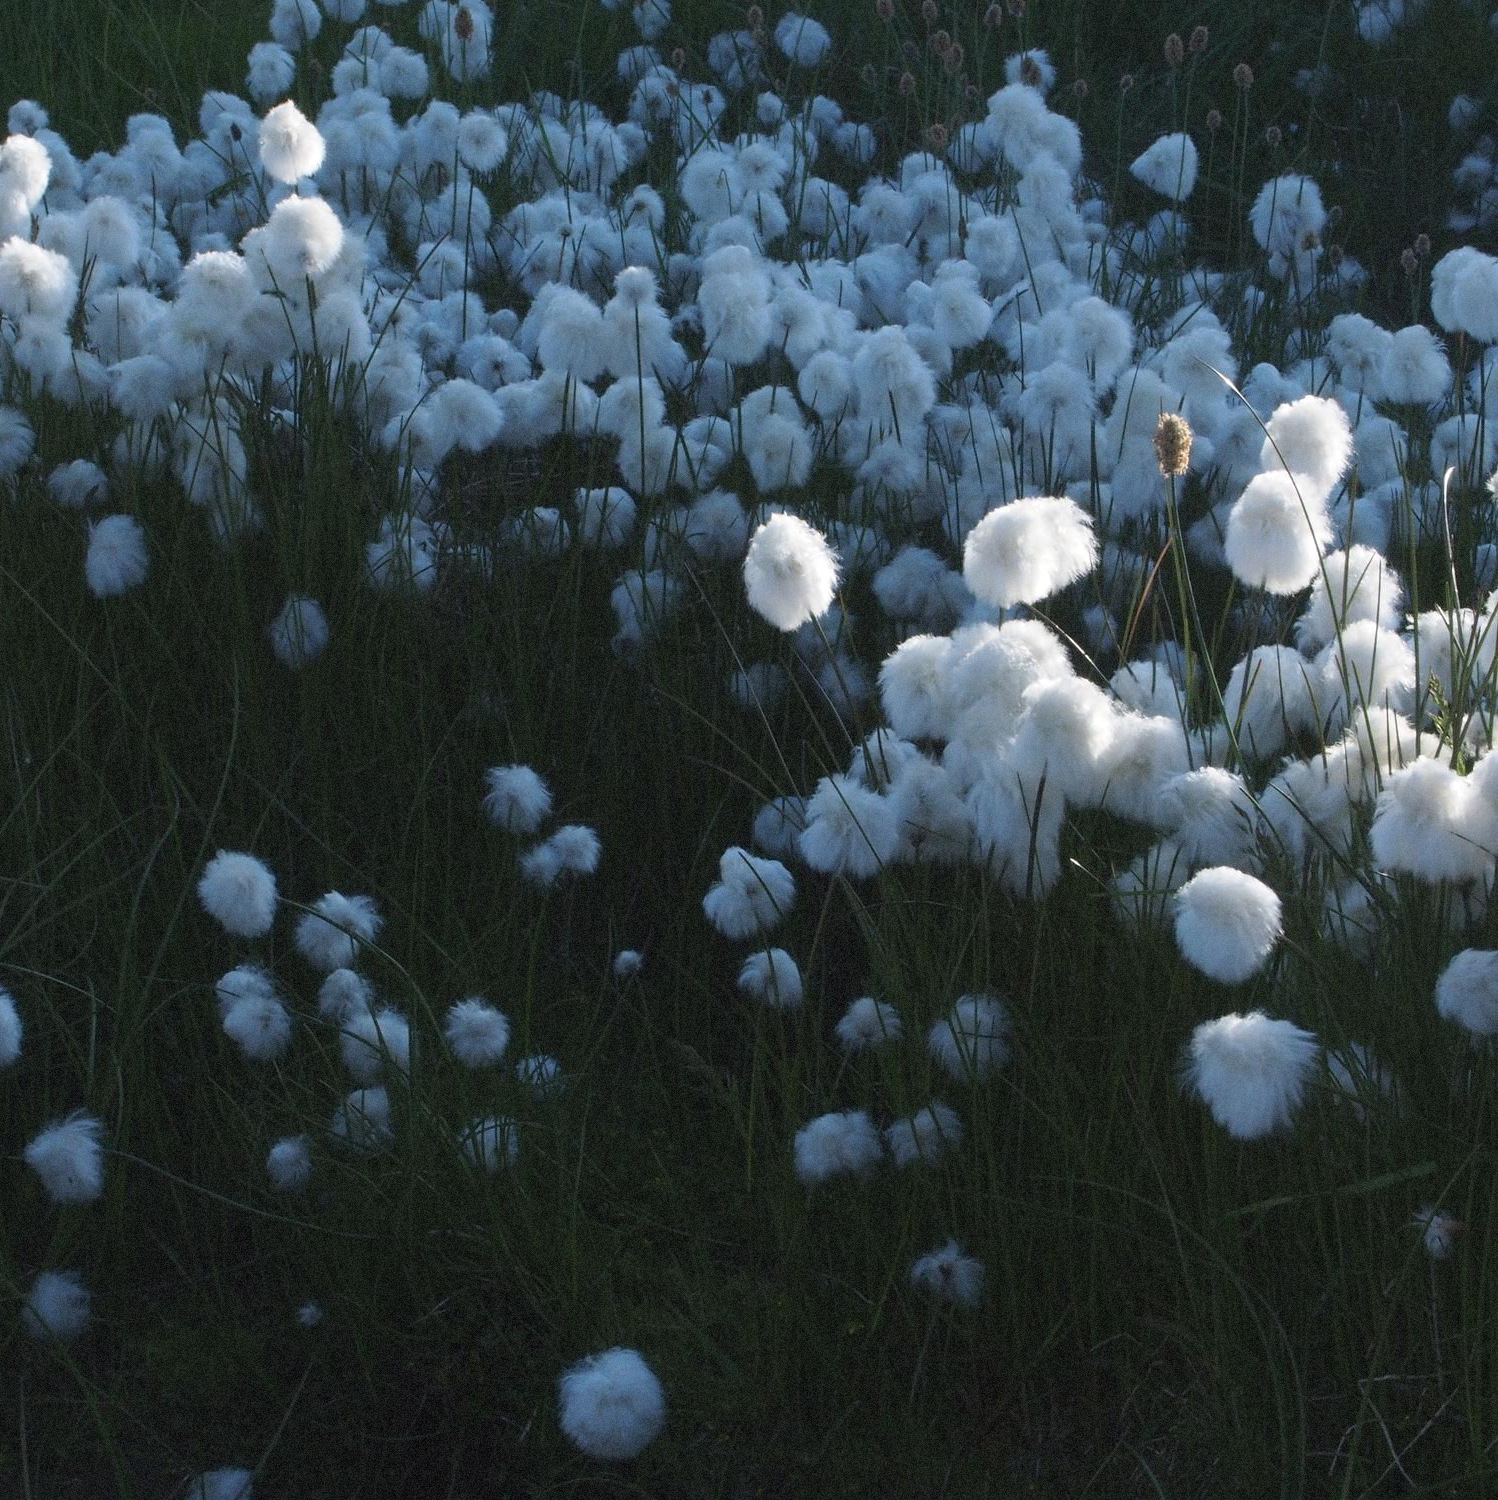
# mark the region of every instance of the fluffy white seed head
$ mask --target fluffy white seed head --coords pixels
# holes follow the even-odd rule
[[[220,850],[206,865],[197,887],[198,896],[206,912],[232,935],[248,939],[264,938],[274,923],[277,890],[274,874],[263,861],[247,853]]]
[[[1197,148],[1191,138],[1183,133],[1172,133],[1159,138],[1132,162],[1129,170],[1132,176],[1151,190],[1175,202],[1183,202],[1191,196],[1196,182],[1199,162]]]
[[[1181,953],[1191,965],[1214,980],[1229,984],[1241,983],[1257,974],[1266,964],[1282,931],[1281,904],[1276,892],[1253,876],[1231,867],[1215,867],[1201,871],[1179,889],[1175,896],[1175,936]]]
[[[362,943],[372,943],[384,924],[375,902],[368,896],[346,896],[334,890],[319,898],[312,910],[302,914],[295,928],[295,943],[300,953],[314,967],[328,973],[339,968],[352,968],[357,961]]]
[[[306,596],[294,595],[288,597],[267,630],[274,654],[282,664],[294,670],[304,667],[322,655],[330,640],[330,630],[326,614],[317,600]]]
[[[268,111],[261,122],[259,133],[259,155],[264,169],[275,181],[292,184],[317,172],[324,160],[326,147],[323,137],[314,124],[305,117],[293,102],[287,100]]]
[[[992,996],[976,994],[964,996],[956,1002],[949,1016],[933,1024],[927,1035],[928,1050],[934,1061],[955,1080],[980,1079],[1007,1062],[1010,1054],[1008,1038],[1011,1024],[1009,1015],[1002,1002]]]
[[[963,575],[974,597],[1001,608],[1040,601],[1091,571],[1097,564],[1098,548],[1091,519],[1070,499],[1040,497],[1015,501],[987,513],[967,536],[963,553]]]
[[[875,1048],[887,1041],[898,1041],[904,1034],[903,1022],[896,1008],[889,1003],[866,996],[854,1000],[835,1027],[835,1036],[841,1047],[850,1054]]]
[[[117,513],[90,525],[88,547],[85,560],[85,578],[90,591],[99,599],[116,597],[143,583],[149,570],[149,557],[144,530],[132,516]]]
[[[942,1101],[935,1100],[911,1116],[897,1120],[884,1129],[885,1142],[896,1165],[902,1167],[918,1162],[933,1165],[948,1151],[957,1149],[963,1141],[963,1126],[957,1113]]]
[[[745,995],[770,1007],[787,1010],[799,1007],[803,999],[803,985],[801,973],[795,961],[785,949],[776,948],[752,954],[743,964],[738,979],[738,987]]]
[[[503,1059],[510,1039],[510,1024],[504,1014],[490,1005],[479,995],[456,1002],[448,1011],[444,1024],[444,1035],[455,1057],[466,1067],[477,1068],[496,1064]]]
[[[293,1028],[291,1016],[282,1002],[274,993],[247,996],[234,1001],[223,1015],[221,1028],[249,1062],[272,1062],[284,1053],[290,1042]]]
[[[1247,1015],[1233,1014],[1200,1024],[1193,1033],[1185,1063],[1185,1081],[1207,1104],[1215,1121],[1236,1138],[1246,1141],[1259,1138],[1289,1124],[1317,1061],[1318,1045],[1314,1035],[1284,1020],[1275,1020],[1257,1011]]]
[[[921,1256],[911,1265],[910,1278],[912,1286],[940,1300],[965,1308],[976,1307],[981,1300],[984,1286],[985,1268],[975,1257],[965,1255],[955,1240],[949,1240],[946,1245]]]
[[[1498,951],[1467,949],[1454,956],[1438,978],[1435,994],[1437,1009],[1443,1018],[1458,1023],[1476,1040],[1498,1034]]]
[[[0,1070],[13,1065],[21,1055],[24,1028],[14,998],[7,990],[0,986]]]
[[[552,795],[545,781],[534,769],[524,764],[492,767],[485,774],[485,792],[482,805],[485,814],[494,825],[512,833],[533,835],[551,813]]]
[[[584,1358],[565,1372],[558,1383],[560,1425],[565,1435],[589,1458],[609,1462],[635,1458],[663,1429],[666,1411],[665,1394],[658,1379],[638,1351],[620,1347]]]
[[[52,1202],[62,1206],[80,1205],[94,1201],[102,1195],[104,1171],[101,1139],[103,1127],[98,1119],[79,1111],[39,1132],[24,1149],[23,1159],[41,1180]]]
[[[878,1164],[884,1155],[880,1133],[864,1109],[828,1113],[813,1119],[796,1134],[793,1153],[796,1175],[803,1184],[817,1185],[836,1176],[864,1174]]]
[[[310,1141],[304,1134],[279,1139],[273,1145],[266,1157],[266,1172],[272,1187],[279,1192],[294,1192],[305,1188],[310,1181],[313,1170]]]
[[[720,880],[709,889],[702,902],[706,917],[722,935],[734,941],[750,938],[777,925],[794,906],[796,892],[794,876],[779,860],[761,858],[738,846],[731,846],[720,858]]]
[[[774,513],[756,529],[748,548],[743,568],[748,600],[752,608],[778,630],[790,631],[826,613],[832,603],[838,580],[838,561],[824,536],[798,517],[785,513]]]
[[[77,1273],[44,1271],[33,1281],[22,1310],[22,1319],[27,1332],[35,1339],[55,1338],[64,1342],[73,1341],[87,1329],[91,1314],[91,1295]]]

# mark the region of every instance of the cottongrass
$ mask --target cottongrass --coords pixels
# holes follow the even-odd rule
[[[666,1417],[665,1393],[658,1378],[637,1350],[619,1347],[586,1357],[568,1369],[558,1381],[559,1420],[563,1433],[589,1458],[607,1462],[625,1461],[637,1457],[661,1433]]]

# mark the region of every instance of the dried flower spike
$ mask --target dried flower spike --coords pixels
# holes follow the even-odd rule
[[[1166,37],[1163,49],[1165,60],[1170,67],[1179,67],[1185,58],[1185,45],[1179,34],[1173,32]]]
[[[1184,418],[1174,412],[1163,412],[1160,417],[1153,438],[1153,443],[1162,475],[1166,477],[1179,477],[1187,472],[1193,440],[1192,430]]]

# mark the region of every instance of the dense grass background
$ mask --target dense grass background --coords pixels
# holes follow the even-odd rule
[[[756,797],[807,787],[846,751],[842,725],[795,701],[766,723],[731,713],[718,690],[736,657],[784,652],[726,586],[710,582],[640,664],[609,651],[611,569],[582,557],[514,570],[424,603],[379,597],[360,582],[362,552],[392,481],[314,401],[305,452],[266,440],[252,456],[268,534],[226,554],[154,486],[117,499],[168,545],[144,588],[102,607],[81,587],[79,523],[30,500],[0,509],[4,801],[0,801],[0,977],[24,1002],[28,1052],[0,1089],[6,1213],[0,1216],[0,1295],[13,1306],[37,1266],[77,1266],[95,1292],[95,1329],[69,1352],[40,1349],[0,1319],[0,1492],[29,1497],[158,1496],[220,1462],[258,1467],[268,1496],[683,1495],[1479,1495],[1497,1476],[1492,1057],[1467,1052],[1436,1020],[1430,984],[1448,948],[1432,898],[1413,892],[1373,971],[1317,959],[1308,940],[1274,977],[1232,994],[1186,975],[1166,937],[1125,941],[1107,916],[1103,872],[1079,831],[1069,846],[1098,880],[1073,879],[1044,908],[1015,907],[970,872],[903,871],[859,891],[809,878],[781,942],[803,961],[810,1001],[790,1018],[748,1009],[732,987],[738,953],[709,932],[698,907],[725,844],[745,840]],[[1048,45],[1102,181],[1169,124],[1235,116],[1234,64],[1254,66],[1239,168],[1220,147],[1192,209],[1209,258],[1235,254],[1247,192],[1289,164],[1315,172],[1344,211],[1339,237],[1374,273],[1367,306],[1389,318],[1411,316],[1399,253],[1423,229],[1440,241],[1453,144],[1443,118],[1452,92],[1493,78],[1493,43],[1478,14],[1444,4],[1382,54],[1357,46],[1345,5],[1234,7],[1036,5],[986,38],[972,10],[945,15],[984,98],[1019,45]],[[394,1153],[361,1162],[321,1147],[342,1078],[332,1038],[308,1025],[283,1064],[247,1067],[219,1031],[210,985],[242,956],[197,908],[192,883],[218,846],[257,850],[297,901],[331,888],[374,894],[387,918],[375,980],[420,1033]],[[6,57],[5,97],[38,97],[82,150],[117,143],[128,113],[157,108],[186,128],[204,86],[238,87],[263,8],[142,0],[30,0]],[[1322,1099],[1287,1140],[1240,1149],[1179,1097],[1174,1064],[1192,1024],[1257,1002],[1315,1028],[1327,1045],[1366,1039],[1395,1064],[1406,1106],[1363,1123]],[[903,1115],[937,1093],[960,1106],[970,1132],[959,1171],[895,1174],[807,1194],[791,1174],[790,1137],[809,1116],[840,1106]],[[572,1451],[555,1426],[555,1375],[578,1356],[619,1341],[641,1347],[666,1383],[672,1420],[638,1464],[607,1474]],[[543,898],[518,882],[511,845],[477,816],[482,769],[518,758],[552,779],[562,817],[598,827],[605,861],[593,882]],[[888,72],[927,29],[912,6],[885,32],[867,6],[812,5],[844,47],[825,85],[854,115],[883,121],[891,157],[957,104],[922,61],[915,103],[899,100]],[[620,104],[611,59],[632,36],[595,5],[520,0],[498,63],[497,98],[542,86]],[[553,1052],[571,1083],[552,1099],[458,1072],[436,1041],[441,1010],[481,989],[516,1022],[514,1053]],[[935,1081],[918,1037],[960,992],[1000,989],[1016,1014],[1016,1063],[967,1097]],[[88,1211],[51,1211],[17,1152],[43,1121],[84,1101],[105,1120],[111,1156],[105,1201]],[[952,1234],[987,1263],[990,1295],[975,1316],[936,1313],[906,1285],[910,1260]],[[265,648],[264,625],[291,589],[317,592],[335,625],[329,654],[303,675],[286,674]],[[908,1019],[909,1045],[845,1067],[828,1038],[847,1000],[866,992],[894,1001]],[[450,1145],[459,1124],[493,1110],[522,1121],[520,1163],[493,1180],[467,1170]],[[261,1166],[272,1139],[305,1128],[320,1145],[311,1199],[273,1197]],[[1434,1200],[1474,1227],[1456,1261],[1432,1267],[1408,1219]],[[66,411],[40,407],[41,473],[96,441]],[[682,1],[672,38],[690,51],[742,10]],[[1162,38],[1203,23],[1212,36],[1189,81],[1165,68]],[[270,956],[304,1012],[316,989],[281,928]],[[534,483],[541,498],[585,480],[557,450]],[[621,986],[608,967],[622,945],[645,950],[645,972]],[[1323,63],[1332,81],[1310,101],[1292,79]],[[292,1315],[310,1297],[327,1313],[309,1332]]]

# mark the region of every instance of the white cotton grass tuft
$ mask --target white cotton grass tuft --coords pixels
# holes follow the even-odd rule
[[[388,1093],[382,1086],[353,1090],[336,1108],[330,1124],[330,1134],[356,1151],[367,1155],[381,1150],[393,1140],[392,1112]]]
[[[319,987],[318,1012],[322,1019],[338,1023],[374,1007],[375,991],[369,980],[351,968],[339,967],[329,973]]]
[[[484,773],[485,792],[482,803],[484,814],[495,826],[520,835],[531,835],[538,831],[552,810],[552,794],[545,780],[531,766],[516,764],[492,767]]]
[[[865,1110],[856,1109],[828,1113],[812,1119],[795,1136],[793,1153],[796,1176],[803,1183],[812,1187],[837,1176],[866,1174],[883,1159],[884,1148],[880,1133]]]
[[[824,536],[798,517],[777,511],[756,529],[750,541],[742,568],[749,605],[779,631],[791,631],[825,614],[832,604],[838,581],[838,560]]]
[[[752,954],[742,965],[738,978],[738,989],[749,997],[772,1008],[787,1010],[799,1007],[804,999],[803,983],[800,970],[792,956],[785,949],[775,948]]]
[[[919,1162],[934,1166],[946,1152],[960,1148],[964,1135],[962,1123],[955,1110],[941,1101],[935,1100],[910,1116],[892,1122],[884,1131],[885,1143],[897,1167],[902,1167]]]
[[[23,1160],[38,1176],[53,1203],[62,1206],[82,1205],[97,1200],[103,1193],[104,1169],[102,1143],[102,1122],[82,1111],[76,1111],[60,1121],[45,1128],[32,1139],[23,1152]]]
[[[840,874],[853,879],[870,879],[897,856],[900,844],[900,828],[892,802],[848,775],[839,774],[822,779],[806,806],[806,822],[796,841],[800,854],[811,868],[823,874]]]
[[[480,996],[476,995],[459,1001],[449,1008],[444,1023],[444,1036],[453,1054],[461,1064],[471,1069],[494,1065],[502,1061],[509,1044],[511,1029],[507,1017]]]
[[[996,997],[984,994],[971,994],[960,997],[947,1017],[934,1023],[927,1033],[927,1047],[932,1058],[953,1080],[981,1079],[1008,1061],[1010,1053],[1008,1038],[1012,1023],[1006,1008]]]
[[[1325,397],[1308,395],[1277,408],[1269,419],[1260,455],[1260,468],[1268,472],[1280,466],[1299,477],[1301,492],[1308,504],[1323,504],[1344,474],[1353,456],[1353,435],[1348,415],[1339,402]]]
[[[519,1149],[519,1134],[515,1121],[504,1116],[487,1116],[468,1123],[459,1134],[458,1143],[463,1156],[473,1165],[492,1175],[503,1167],[515,1163]]]
[[[825,27],[819,22],[794,12],[786,12],[775,26],[774,37],[776,46],[788,60],[806,68],[816,67],[827,55],[831,47],[831,36]]]
[[[1435,1002],[1440,1016],[1462,1026],[1475,1041],[1498,1034],[1498,951],[1466,949],[1454,956],[1439,976],[1435,991]]]
[[[221,849],[206,865],[197,885],[197,895],[206,912],[231,935],[248,939],[265,937],[273,927],[277,900],[277,888],[274,874],[264,862],[251,854]]]
[[[1466,1232],[1468,1226],[1453,1216],[1440,1211],[1433,1205],[1427,1204],[1420,1207],[1412,1217],[1411,1224],[1420,1234],[1425,1251],[1432,1260],[1445,1260],[1451,1256],[1461,1235]]]
[[[857,1053],[871,1049],[889,1041],[899,1041],[904,1035],[903,1022],[899,1013],[892,1004],[867,996],[854,1000],[834,1028],[835,1038],[846,1053]]]
[[[342,968],[352,968],[358,959],[362,944],[374,942],[384,922],[374,901],[365,895],[346,896],[335,890],[320,897],[311,910],[300,915],[293,938],[297,949],[312,966],[326,972]]]
[[[1276,594],[1293,594],[1310,584],[1318,573],[1323,553],[1331,537],[1330,522],[1321,499],[1301,488],[1293,474],[1277,468],[1253,477],[1228,513],[1224,544],[1227,563],[1240,582]]]
[[[269,110],[261,121],[259,131],[259,153],[262,166],[275,181],[290,185],[317,172],[325,157],[326,143],[315,125],[305,117],[293,101],[287,100]]]
[[[946,1245],[919,1257],[911,1266],[910,1279],[913,1287],[943,1301],[964,1308],[975,1308],[982,1299],[986,1270],[979,1260],[963,1253],[956,1240],[949,1240]]]
[[[1313,1033],[1255,1010],[1247,1015],[1232,1014],[1199,1025],[1192,1034],[1182,1072],[1186,1086],[1204,1099],[1215,1121],[1238,1140],[1258,1139],[1290,1124],[1316,1064],[1319,1046]]]
[[[538,1052],[518,1059],[514,1068],[514,1074],[517,1081],[534,1095],[541,1098],[552,1097],[564,1091],[566,1087],[566,1079],[559,1061],[550,1055]]]
[[[247,1469],[232,1467],[225,1467],[203,1473],[195,1478],[186,1493],[185,1500],[253,1500],[253,1472]]]
[[[304,1135],[282,1137],[272,1145],[266,1159],[266,1172],[271,1185],[277,1192],[288,1193],[303,1190],[311,1180],[313,1169],[310,1139]]]
[[[568,1369],[558,1381],[559,1421],[564,1435],[588,1457],[608,1463],[636,1458],[659,1434],[665,1423],[666,1403],[662,1385],[638,1350],[618,1347],[585,1358]]]
[[[249,994],[235,1000],[224,1010],[221,1023],[224,1033],[238,1048],[244,1058],[252,1062],[271,1062],[283,1055],[291,1041],[293,1026],[291,1015],[279,997],[272,990],[265,993]]]
[[[68,1343],[77,1338],[87,1329],[91,1316],[91,1295],[80,1277],[74,1272],[42,1271],[34,1279],[22,1309],[22,1320],[27,1333],[36,1340],[52,1338]]]
[[[404,1075],[410,1070],[411,1036],[409,1023],[403,1015],[389,1007],[355,1014],[343,1022],[340,1037],[340,1054],[346,1069],[355,1082],[366,1086],[378,1082],[388,1062]]]
[[[19,1059],[22,1049],[24,1029],[14,998],[6,988],[0,986],[0,1069],[10,1067]]]
[[[1153,191],[1175,202],[1183,202],[1191,196],[1197,179],[1199,162],[1197,148],[1191,137],[1183,133],[1172,133],[1159,138],[1132,162],[1129,171],[1134,178]]]
[[[793,908],[796,895],[795,879],[790,870],[778,860],[761,858],[738,846],[730,846],[719,859],[719,880],[706,893],[702,905],[706,917],[722,935],[733,942],[750,938],[777,925]]]
[[[1244,982],[1263,970],[1282,932],[1281,900],[1266,883],[1236,868],[1221,866],[1200,871],[1175,892],[1175,937],[1182,956],[1197,970],[1220,983],[1233,984]]]
[[[520,856],[518,863],[522,878],[529,884],[541,889],[549,889],[565,877],[581,878],[596,872],[603,847],[595,831],[583,825],[564,825],[553,832],[549,837]]]
[[[330,638],[330,630],[326,614],[318,601],[308,596],[293,595],[288,597],[267,629],[273,653],[282,664],[293,670],[298,670],[318,659],[325,651]]]
[[[968,534],[963,549],[963,577],[975,598],[1000,608],[1043,600],[1091,571],[1097,564],[1098,546],[1090,517],[1071,499],[1039,497],[1017,500],[987,513]]]
[[[85,561],[85,578],[90,592],[102,599],[117,597],[142,584],[149,572],[149,557],[143,528],[133,516],[115,514],[90,524],[88,546]]]

